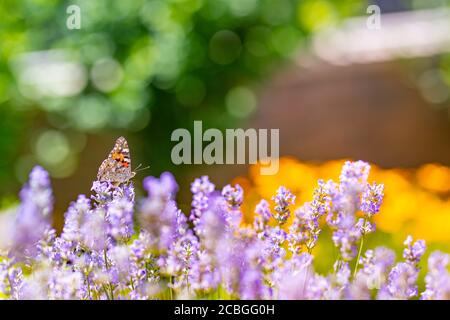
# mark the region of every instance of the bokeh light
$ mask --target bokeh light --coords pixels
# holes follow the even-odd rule
[[[229,91],[226,97],[226,104],[228,112],[232,115],[238,118],[244,118],[248,116],[253,112],[254,112],[256,108],[257,102],[255,95],[250,89],[243,87],[235,87]]]

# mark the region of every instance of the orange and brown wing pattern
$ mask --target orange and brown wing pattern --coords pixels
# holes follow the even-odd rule
[[[104,160],[99,169],[97,177],[98,181],[110,181],[114,183],[123,183],[129,180],[134,177],[135,173],[131,171],[131,162],[130,153],[127,141],[124,137],[119,137],[116,142],[107,159]]]

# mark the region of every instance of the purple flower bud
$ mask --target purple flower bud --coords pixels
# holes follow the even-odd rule
[[[269,203],[265,200],[263,199],[256,205],[253,226],[257,234],[260,239],[264,239],[267,235],[267,233],[268,223],[272,214],[270,211]]]
[[[319,218],[325,214],[330,210],[330,198],[326,192],[323,181],[319,179],[318,186],[314,192],[313,202],[306,202],[303,206],[296,210],[294,220],[290,228],[290,248],[293,253],[300,253],[302,245],[305,245],[308,251],[310,252],[316,244],[321,231],[319,225]]]
[[[426,250],[426,245],[424,240],[417,240],[414,244],[412,236],[408,236],[404,243],[406,247],[403,252],[403,256],[405,260],[413,265],[417,265],[420,261],[421,257],[422,257]]]
[[[360,206],[360,210],[367,214],[369,218],[373,215],[379,212],[381,204],[383,199],[384,193],[383,194],[384,188],[384,184],[378,184],[374,183],[373,185],[367,184],[367,185],[363,193]]]
[[[222,190],[222,195],[226,201],[230,209],[234,210],[239,209],[243,201],[243,190],[240,186],[240,185],[236,184],[233,188],[231,185],[226,185]]]
[[[274,217],[278,222],[279,224],[283,224],[286,222],[290,215],[289,205],[293,205],[295,202],[295,196],[288,190],[284,187],[282,186],[278,188],[276,195],[272,198],[276,204]]]

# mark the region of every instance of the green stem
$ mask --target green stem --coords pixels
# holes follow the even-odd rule
[[[87,278],[87,282],[88,296],[89,300],[91,300],[91,294],[90,285],[89,278]]]
[[[107,290],[106,289],[105,285],[102,285],[102,287],[105,293],[108,300],[112,300],[109,295]]]
[[[109,284],[111,299],[112,300],[114,300],[114,289],[112,285],[110,284]]]
[[[109,267],[107,257],[106,249],[104,249],[104,255],[105,265],[108,271]]]
[[[353,276],[354,279],[356,276],[359,264],[359,262],[362,251],[364,240],[364,234],[363,232],[362,236],[358,253],[355,265]]]
[[[169,289],[170,295],[170,300],[173,300],[173,296],[172,281],[172,274],[170,277],[170,285]]]
[[[131,276],[130,278],[130,284],[133,291],[135,290],[133,278]]]

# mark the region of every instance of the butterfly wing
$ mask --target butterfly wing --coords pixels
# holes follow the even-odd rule
[[[97,177],[99,181],[109,181],[117,183],[123,183],[128,181],[134,176],[134,172],[131,171],[131,162],[130,153],[127,141],[124,137],[119,137],[116,142],[107,159],[103,161],[99,169]]]

